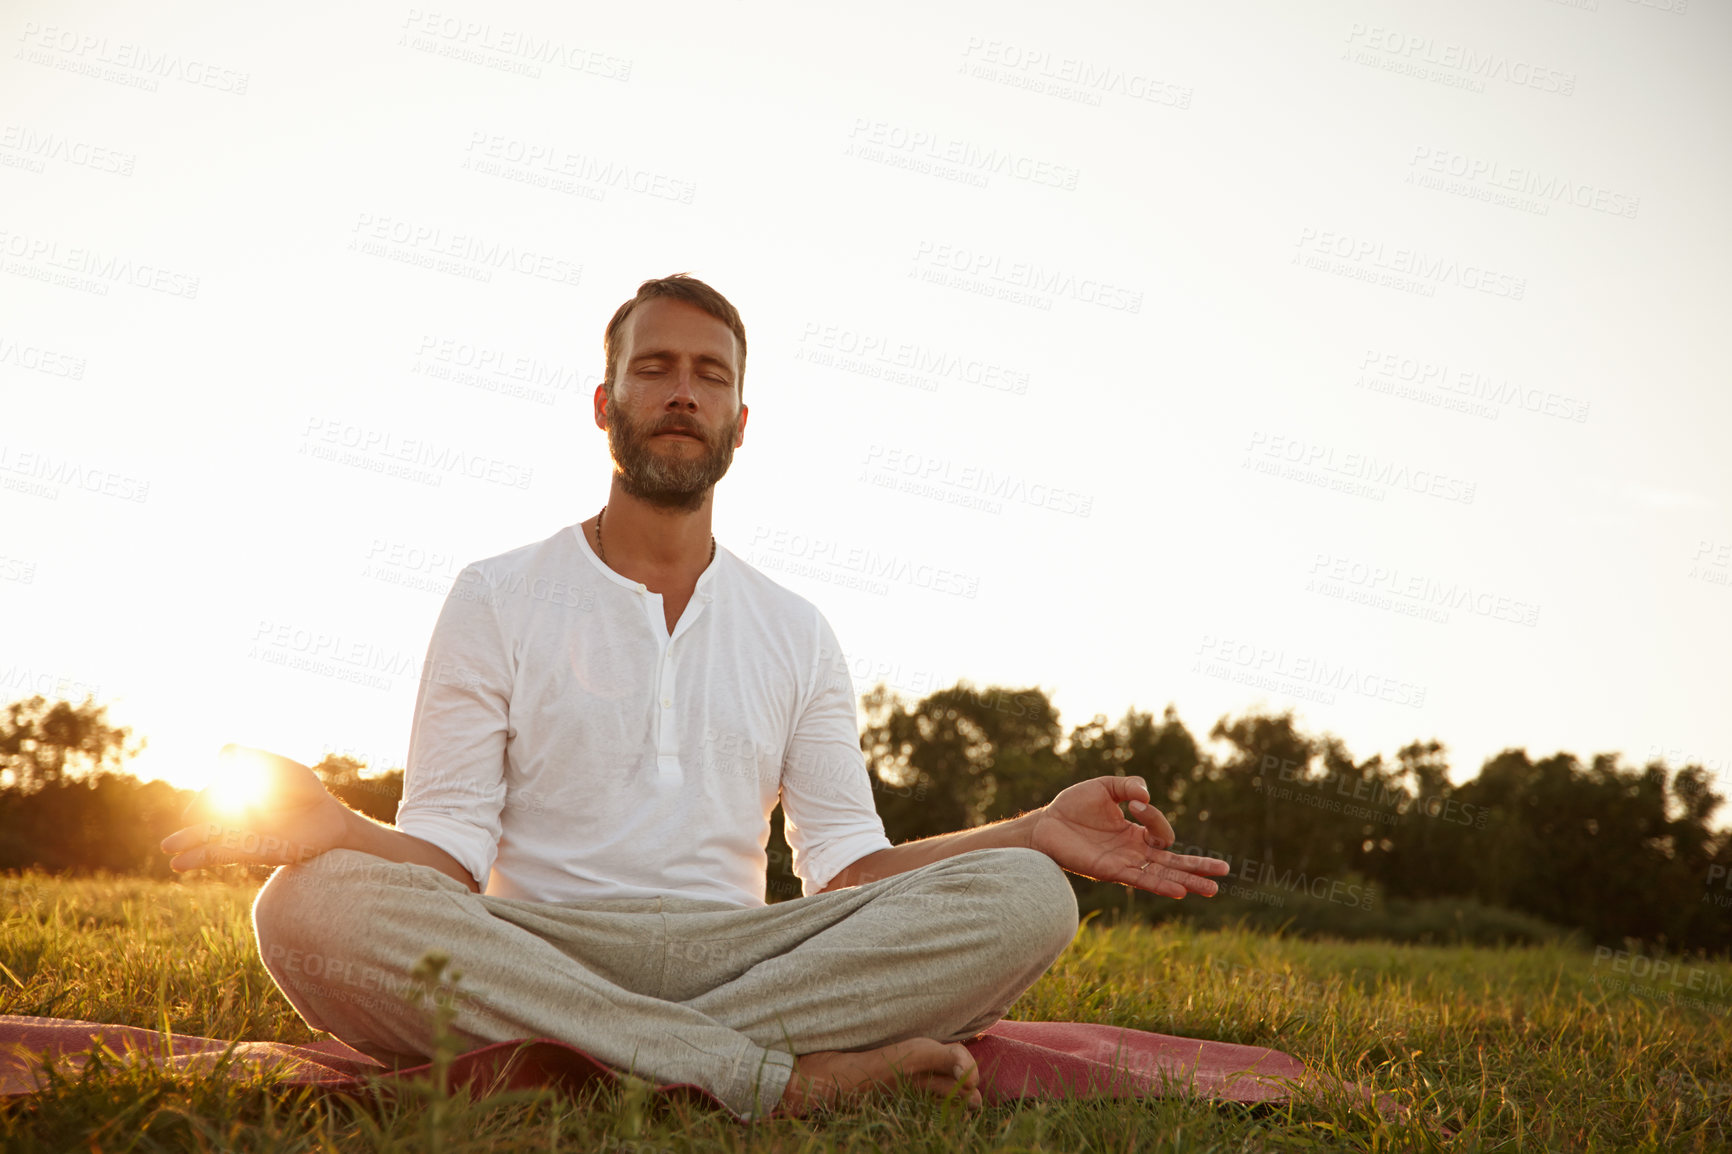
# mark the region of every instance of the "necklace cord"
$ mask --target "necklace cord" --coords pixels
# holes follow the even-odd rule
[[[598,513],[596,520],[596,551],[599,559],[606,565],[606,560],[602,534],[602,524],[606,508],[605,504]],[[711,534],[711,548],[707,565],[714,562],[717,550],[716,538]]]

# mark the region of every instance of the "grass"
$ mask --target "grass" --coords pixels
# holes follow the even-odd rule
[[[1344,1104],[1319,1101],[1253,1108],[1174,1099],[1035,1103],[974,1113],[908,1095],[816,1119],[737,1124],[724,1112],[656,1101],[632,1081],[576,1101],[540,1091],[473,1100],[416,1086],[391,1096],[347,1096],[277,1087],[257,1076],[239,1080],[99,1062],[31,1097],[0,1103],[0,1148],[9,1151],[601,1151],[613,1154],[682,1154],[687,1151],[918,1151],[1637,1150],[1722,1151],[1732,1145],[1732,964],[1691,963],[1706,984],[1682,1004],[1664,1000],[1665,988],[1615,975],[1609,961],[1567,944],[1497,948],[1294,940],[1238,929],[1099,924],[1096,920],[1011,1012],[1014,1018],[1084,1020],[1281,1048],[1321,1070],[1373,1086],[1460,1131],[1446,1142],[1417,1121],[1389,1122]],[[248,910],[257,882],[180,884],[128,878],[65,879],[29,874],[0,879],[0,1012],[89,1019],[216,1037],[302,1042],[316,1038],[273,986],[254,952]]]

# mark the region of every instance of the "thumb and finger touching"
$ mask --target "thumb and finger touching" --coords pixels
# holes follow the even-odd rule
[[[1132,821],[1142,826],[1151,835],[1148,839],[1155,850],[1164,850],[1176,840],[1176,835],[1162,812],[1152,804],[1152,796],[1145,781],[1141,777],[1128,776],[1103,779],[1108,782],[1108,790],[1114,801],[1126,803]]]
[[[174,855],[169,866],[179,871],[233,862],[281,864],[307,857],[303,837],[318,841],[316,814],[322,804],[333,800],[312,770],[282,756],[233,744],[222,747],[218,780],[191,799],[182,816],[187,825],[164,838],[160,845],[162,852]]]

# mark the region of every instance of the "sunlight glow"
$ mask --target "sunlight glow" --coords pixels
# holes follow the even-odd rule
[[[220,812],[237,813],[257,805],[266,799],[269,789],[268,767],[263,757],[255,752],[234,746],[227,746],[219,756],[219,766],[215,779],[209,789],[211,804]]]

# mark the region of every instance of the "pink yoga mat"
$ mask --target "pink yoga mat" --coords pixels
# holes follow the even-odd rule
[[[982,1096],[987,1106],[1016,1100],[1184,1095],[1238,1102],[1285,1101],[1296,1092],[1344,1092],[1392,1117],[1402,1110],[1391,1099],[1307,1070],[1297,1058],[1267,1048],[1180,1037],[1089,1023],[1001,1021],[966,1043],[982,1071]],[[370,1074],[394,1079],[426,1074],[430,1064],[395,1071],[335,1039],[299,1045],[254,1041],[233,1042],[118,1025],[0,1014],[0,1095],[30,1094],[42,1088],[45,1063],[63,1072],[81,1069],[94,1046],[104,1045],[125,1060],[181,1070],[209,1070],[233,1046],[227,1071],[236,1077],[271,1072],[281,1084],[358,1089]],[[451,1079],[479,1091],[547,1086],[575,1092],[597,1081],[614,1082],[617,1073],[577,1048],[547,1039],[491,1044],[455,1058]],[[720,1102],[694,1085],[660,1086],[660,1093],[693,1098],[722,1109]]]

